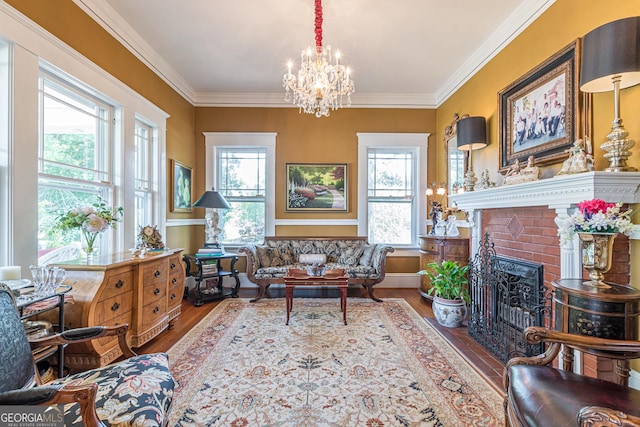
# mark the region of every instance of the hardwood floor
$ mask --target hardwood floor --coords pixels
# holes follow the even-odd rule
[[[494,357],[468,335],[466,325],[453,329],[442,327],[435,321],[431,307],[431,302],[421,297],[417,289],[376,288],[375,295],[381,299],[390,298],[402,298],[409,303],[420,316],[424,317],[426,321],[443,335],[459,352],[466,359],[498,390],[502,393],[502,376],[503,364]],[[215,301],[206,303],[200,307],[196,307],[190,302],[185,299],[182,303],[182,312],[173,329],[167,330],[146,345],[135,350],[139,353],[146,353],[166,351],[184,335],[219,303]],[[317,290],[301,289],[299,293],[296,289],[296,297],[339,297],[338,291],[329,289]],[[256,295],[257,289],[240,289],[239,296],[243,298],[251,298]],[[284,298],[284,288],[274,288],[269,290],[270,297]],[[366,297],[366,291],[354,287],[349,289],[349,296],[357,297],[359,296]]]

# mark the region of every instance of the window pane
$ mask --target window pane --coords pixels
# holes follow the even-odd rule
[[[413,240],[412,221],[412,203],[408,202],[369,202],[368,207],[369,241],[378,243],[397,244],[402,245],[411,244]]]
[[[223,193],[225,197],[241,197],[264,196],[265,192],[266,150],[237,150],[219,149],[218,154],[220,175],[219,178],[219,191]]]
[[[220,237],[225,244],[240,244],[258,242],[264,241],[265,227],[265,204],[263,200],[259,201],[246,201],[230,202],[232,210],[224,209],[219,210],[221,217],[221,227],[223,231]]]
[[[413,173],[412,169],[413,159],[412,153],[389,153],[374,151],[369,154],[369,196],[385,197],[390,196],[398,197],[409,196],[412,194],[412,179]]]
[[[42,159],[41,172],[43,173],[93,181],[100,181],[107,180],[106,166],[107,162],[103,141],[108,134],[108,115],[104,107],[90,99],[88,96],[84,97],[47,79],[43,79],[42,110],[42,142],[40,155]]]
[[[266,212],[266,188],[266,149],[254,148],[219,148],[217,152],[219,174],[218,179],[219,190],[233,208],[229,210],[220,210],[222,234],[221,239],[224,244],[230,245],[262,242],[265,234]]]
[[[66,212],[73,208],[78,207],[91,206],[95,203],[98,196],[105,197],[106,192],[97,187],[89,187],[75,186],[67,182],[61,182],[49,181],[45,182],[41,181],[39,184],[38,197],[38,204],[39,226],[38,236],[39,240],[39,249],[48,249],[55,248],[75,243],[79,248],[81,244],[80,229],[64,232],[62,232],[56,228],[58,215]]]
[[[113,108],[91,95],[42,70],[40,78],[40,109],[41,127],[39,146],[38,228],[40,249],[50,249],[74,243],[81,245],[80,230],[62,232],[56,229],[58,216],[73,208],[92,206],[100,196],[108,202],[110,180],[108,149],[113,146],[110,140],[109,124]],[[103,232],[100,241],[101,248],[108,249],[108,235]]]

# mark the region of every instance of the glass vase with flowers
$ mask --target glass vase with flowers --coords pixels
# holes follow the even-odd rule
[[[577,204],[577,211],[572,215],[561,221],[558,232],[562,243],[571,240],[574,234],[578,234],[581,244],[582,266],[589,271],[590,281],[583,284],[596,287],[610,287],[603,280],[603,275],[611,268],[612,260],[612,249],[615,237],[619,234],[629,235],[640,230],[640,226],[631,222],[632,210],[621,211],[622,203],[608,203],[600,199],[593,199],[583,201]]]
[[[80,230],[83,242],[83,247],[88,257],[94,256],[96,252],[97,248],[96,242],[99,235],[111,227],[115,227],[115,224],[121,220],[123,212],[123,207],[108,207],[106,202],[99,196],[97,200],[93,205],[73,208],[70,210],[60,214],[57,219],[58,223],[57,227],[64,232],[77,229]]]

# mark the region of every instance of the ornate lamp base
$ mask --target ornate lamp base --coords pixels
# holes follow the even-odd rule
[[[635,145],[635,141],[628,139],[629,134],[622,125],[622,120],[618,118],[613,121],[612,128],[607,137],[609,141],[603,143],[600,147],[605,153],[604,156],[609,162],[609,166],[603,170],[610,172],[623,172],[636,171],[636,168],[628,166],[626,162],[631,154],[629,150]]]
[[[477,178],[474,173],[473,169],[469,168],[467,171],[463,180],[463,186],[466,192],[473,191],[476,183],[477,182]]]

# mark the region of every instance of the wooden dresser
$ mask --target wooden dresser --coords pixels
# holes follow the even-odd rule
[[[420,243],[420,270],[426,270],[428,264],[434,262],[440,262],[444,260],[448,260],[457,261],[459,265],[463,266],[468,264],[469,258],[469,239],[465,237],[453,237],[430,235],[419,235]],[[428,293],[430,286],[429,278],[423,274],[421,277],[420,294],[426,298],[433,298]]]
[[[181,301],[184,294],[185,274],[181,258],[182,249],[172,249],[167,251],[151,253],[143,257],[133,257],[128,253],[112,254],[90,260],[79,260],[58,264],[67,270],[65,282],[73,288],[70,293],[74,298],[74,303],[68,305],[65,314],[67,328],[74,328],[90,326],[129,324],[128,340],[133,348],[138,348],[155,337],[164,330],[172,327],[181,310]],[[115,336],[84,343],[69,345],[65,351],[65,365],[73,369],[87,369],[107,365],[122,355]]]

